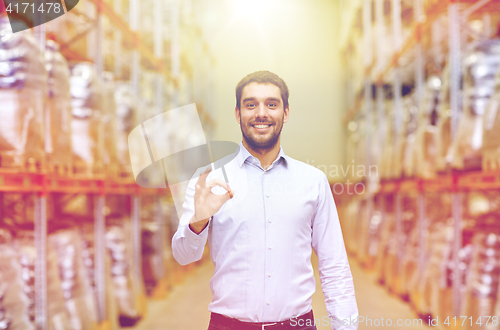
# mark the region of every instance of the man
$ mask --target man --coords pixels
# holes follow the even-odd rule
[[[315,291],[315,283],[311,261],[311,245],[318,256],[320,277],[330,319],[325,321],[335,329],[357,329],[356,321],[358,314],[352,278],[334,200],[326,177],[322,171],[286,156],[280,146],[280,135],[283,125],[289,118],[288,89],[284,81],[272,72],[260,71],[246,76],[237,84],[235,117],[241,128],[243,139],[236,157],[224,166],[230,187],[221,175],[207,169],[196,180],[196,175],[188,185],[183,215],[172,243],[174,257],[182,265],[200,260],[207,240],[209,242],[211,258],[215,266],[214,275],[210,282],[213,298],[208,310],[212,312],[208,330],[283,329],[316,329],[311,307],[312,296]]]

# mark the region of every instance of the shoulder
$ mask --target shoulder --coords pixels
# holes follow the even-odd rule
[[[288,156],[284,156],[287,162],[287,169],[291,171],[292,174],[305,179],[312,180],[317,183],[328,182],[328,180],[324,172],[314,166],[304,162],[300,161]]]

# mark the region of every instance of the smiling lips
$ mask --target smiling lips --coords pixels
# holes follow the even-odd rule
[[[255,128],[258,130],[264,130],[270,127],[272,125],[270,124],[255,124],[251,126]]]

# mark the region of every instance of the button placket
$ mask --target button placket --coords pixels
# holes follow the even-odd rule
[[[266,260],[265,271],[266,281],[264,282],[265,302],[268,307],[271,303],[271,301],[268,292],[268,286],[271,285],[271,268],[272,259],[269,254],[271,251],[271,245],[270,241],[271,237],[269,235],[268,226],[270,223],[270,217],[268,214],[270,211],[268,199],[270,197],[269,188],[269,184],[270,178],[267,174],[269,172],[265,170],[262,175],[263,189],[263,196],[266,196],[263,198],[264,214],[265,231]]]

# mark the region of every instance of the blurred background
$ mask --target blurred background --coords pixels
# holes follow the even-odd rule
[[[65,14],[36,27],[14,13],[15,2],[5,0],[0,9],[0,329],[207,329],[210,315],[206,308],[212,299],[208,283],[214,270],[207,247],[201,261],[180,267],[172,258],[171,239],[179,223],[172,196],[175,190],[144,188],[157,178],[144,176],[136,181],[132,173],[128,134],[143,122],[169,110],[195,103],[207,141],[241,142],[241,132],[234,115],[236,85],[246,74],[268,69],[284,79],[290,90],[290,120],[284,125],[281,143],[286,154],[320,169],[327,175],[335,198],[356,289],[361,328],[400,327],[414,329],[426,327],[500,330],[500,227],[500,116],[500,0],[437,1],[433,0],[84,0],[60,3]],[[165,145],[182,146],[191,129],[187,118],[163,127]],[[318,329],[329,329],[320,280],[316,269],[317,291],[312,301]],[[178,166],[195,160],[184,158]]]

